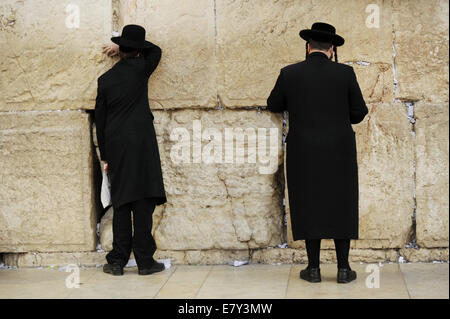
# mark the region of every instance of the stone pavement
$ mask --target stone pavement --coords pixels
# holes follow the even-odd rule
[[[352,268],[358,272],[358,280],[348,284],[336,284],[336,264],[321,264],[322,282],[315,285],[299,279],[299,272],[306,265],[274,265],[254,264],[235,267],[227,265],[199,266],[175,265],[163,272],[147,276],[138,276],[136,267],[125,269],[125,275],[116,277],[103,273],[101,268],[80,268],[80,288],[66,288],[66,278],[74,274],[63,269],[32,268],[0,269],[0,298],[184,298],[216,298],[220,299],[237,298],[286,298],[290,299],[317,298],[449,298],[449,263],[392,263],[390,264],[351,264]],[[379,287],[368,288],[366,282],[373,286],[377,284],[373,278],[379,270]]]

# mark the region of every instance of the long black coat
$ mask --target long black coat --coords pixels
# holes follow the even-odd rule
[[[119,206],[125,203],[148,197],[155,199],[158,206],[165,203],[166,199],[161,168],[160,157],[153,121],[154,117],[150,109],[148,101],[148,79],[159,63],[161,56],[161,49],[153,44],[152,48],[146,49],[143,57],[119,60],[113,67],[98,78],[98,89],[95,110],[95,117],[97,136],[101,159],[108,162],[108,170],[111,183],[111,198],[113,206]]]
[[[357,156],[355,134],[351,125],[361,122],[368,112],[353,67],[332,61],[322,52],[313,52],[303,61],[283,68],[267,101],[268,109],[273,112],[289,111],[289,131],[286,141],[287,145],[286,164],[289,203],[293,237],[294,240],[323,238],[358,239],[358,203],[359,197]]]

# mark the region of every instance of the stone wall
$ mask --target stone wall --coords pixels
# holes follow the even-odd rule
[[[352,242],[351,260],[367,262],[408,260],[415,261],[448,260],[449,229],[448,168],[449,155],[448,0],[342,0],[337,6],[334,0],[301,1],[249,0],[109,0],[35,1],[5,0],[0,3],[0,92],[0,249],[6,264],[22,266],[62,265],[69,262],[92,265],[104,263],[104,252],[111,248],[111,208],[99,221],[102,211],[98,204],[98,151],[93,124],[97,78],[118,60],[101,54],[101,44],[109,42],[112,31],[121,31],[124,24],[135,23],[145,26],[149,40],[158,44],[163,50],[162,60],[149,82],[149,101],[154,114],[168,203],[155,210],[153,230],[158,247],[157,258],[171,258],[174,263],[225,263],[237,259],[263,263],[306,262],[304,243],[291,241],[289,206],[283,207],[285,184],[282,133],[287,131],[282,114],[273,114],[265,110],[266,101],[281,67],[304,59],[304,42],[297,33],[317,20],[334,24],[346,41],[338,50],[339,62],[353,65],[370,112],[363,122],[354,126],[357,142],[360,183],[360,240]],[[276,150],[275,170],[261,175],[262,162],[248,163],[249,154],[245,153],[245,163],[175,163],[170,156],[174,142],[170,137],[175,128],[185,128],[192,137],[194,123],[200,123],[203,130],[210,128],[222,134],[226,128],[240,129],[276,128],[279,135],[276,144],[266,144],[266,153]],[[323,262],[335,262],[333,242],[324,241]],[[244,150],[249,144],[247,139],[240,147]],[[211,141],[204,137],[203,147]],[[97,221],[101,233],[96,234]]]

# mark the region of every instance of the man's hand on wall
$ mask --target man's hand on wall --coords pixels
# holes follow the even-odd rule
[[[119,47],[117,44],[113,43],[111,44],[104,44],[102,48],[103,48],[103,51],[101,51],[111,57],[115,56],[119,54]]]

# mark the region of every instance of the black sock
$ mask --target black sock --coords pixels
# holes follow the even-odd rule
[[[308,268],[319,268],[320,258],[320,247],[321,239],[309,239],[305,240],[308,259]]]
[[[351,269],[348,260],[349,256],[350,244],[350,239],[334,239],[335,246],[338,265],[338,268],[342,269],[343,268]]]

